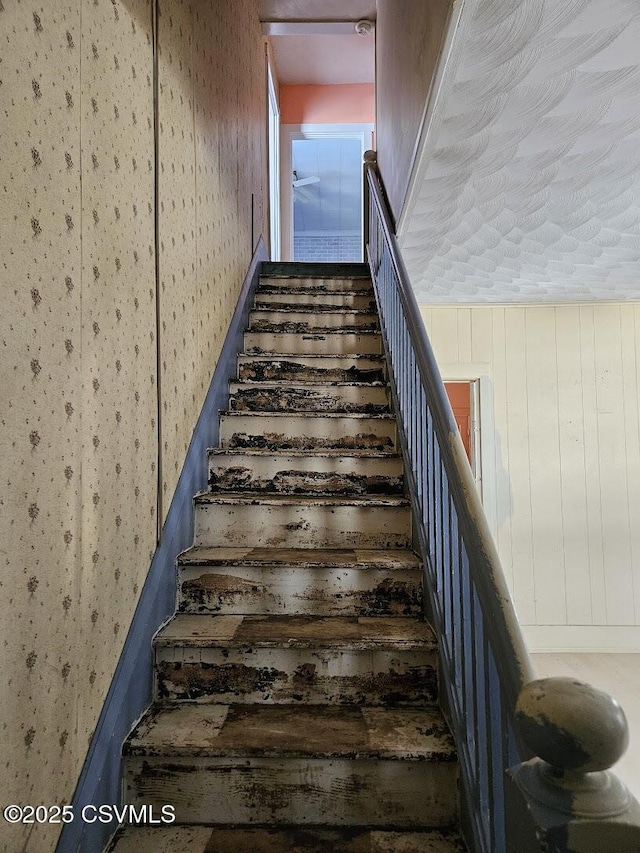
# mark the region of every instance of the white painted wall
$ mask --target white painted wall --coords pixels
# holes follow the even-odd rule
[[[640,641],[640,304],[634,302],[552,306],[422,307],[422,312],[444,379],[485,377],[480,417],[483,464],[483,498],[519,617],[532,650],[640,651]]]

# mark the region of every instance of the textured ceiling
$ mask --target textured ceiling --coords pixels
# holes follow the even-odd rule
[[[362,37],[354,33],[353,35],[294,35],[270,36],[278,79],[280,83],[309,83],[326,85],[352,83],[373,83],[375,76],[375,40],[373,36]]]
[[[400,243],[419,302],[558,302],[609,299],[640,299],[640,3],[629,0],[468,0],[450,68],[447,73],[426,145],[424,163],[401,223]]]
[[[375,19],[376,13],[376,0],[257,0],[260,20],[265,21],[356,21],[362,19]]]

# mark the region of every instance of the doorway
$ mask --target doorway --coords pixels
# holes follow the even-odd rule
[[[297,261],[336,262],[361,262],[363,257],[362,238],[363,231],[362,164],[365,150],[370,146],[371,125],[325,125],[288,126],[283,134],[281,183],[282,195],[282,257]]]
[[[461,437],[477,487],[481,490],[480,440],[478,415],[479,411],[479,380],[469,381],[445,381],[444,385]]]
[[[361,176],[362,144],[359,138],[335,136],[337,137],[292,138],[293,261],[324,261],[345,262],[362,261],[362,180]]]

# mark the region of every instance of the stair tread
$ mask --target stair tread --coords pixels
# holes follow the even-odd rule
[[[265,261],[262,266],[260,273],[261,278],[306,278],[318,280],[325,279],[333,280],[342,278],[371,280],[370,268],[366,262],[344,262],[298,261]]]
[[[383,830],[365,827],[325,826],[218,826],[174,826],[168,827],[142,827],[130,826],[117,836],[109,850],[113,853],[328,853],[439,853],[464,853],[466,848],[457,832],[444,830]]]
[[[286,305],[272,304],[268,307],[251,307],[249,314],[249,318],[258,315],[287,314],[306,313],[315,314],[314,310],[307,310],[304,308]],[[372,317],[372,321],[378,321],[378,314],[375,308],[356,308],[349,306],[335,306],[329,310],[317,311],[319,315],[333,314],[337,315],[352,314],[360,317],[363,315]]]
[[[375,299],[373,288],[371,285],[351,289],[347,288],[341,290],[325,288],[309,285],[281,285],[264,282],[257,287],[255,294],[257,299],[263,296],[280,295],[302,295],[306,296],[317,295],[330,295],[334,297],[354,296]]]
[[[375,413],[359,412],[339,413],[333,412],[277,411],[268,413],[268,419],[279,418],[289,420],[293,417],[299,417],[308,418],[312,417],[333,418],[378,419],[396,422],[396,418],[394,414],[390,413]],[[265,412],[245,411],[227,410],[220,413],[225,416],[265,418]]]
[[[453,762],[457,759],[454,743],[443,716],[437,708],[397,708],[341,705],[277,705],[257,704],[203,705],[177,704],[173,706],[152,706],[126,741],[123,750],[124,755],[167,757],[256,757],[424,761]]]
[[[378,381],[370,381],[366,380],[358,381],[330,380],[322,379],[305,381],[288,379],[284,380],[275,379],[259,380],[233,379],[229,384],[233,386],[242,386],[253,389],[257,388],[266,389],[292,389],[304,391],[308,390],[309,386],[330,389],[337,387],[352,387],[360,389],[369,387],[374,388],[387,388],[389,383]]]
[[[267,565],[271,566],[294,567],[301,565],[308,567],[350,567],[394,569],[420,569],[421,561],[411,549],[381,550],[357,549],[294,549],[265,547],[245,548],[194,546],[181,553],[178,558],[178,564],[182,566],[196,565],[225,566],[235,565],[252,566]]]
[[[378,616],[368,617],[354,616],[232,615],[178,614],[157,634],[154,642],[156,646],[224,647],[299,648],[338,648],[363,650],[384,648],[394,650],[413,649],[434,650],[436,646],[432,629],[427,623],[416,618],[396,616]]]
[[[387,362],[383,355],[375,354],[336,354],[328,353],[324,354],[312,353],[302,353],[296,354],[286,353],[277,355],[258,353],[260,354],[241,352],[238,357],[243,360],[257,361],[262,359],[267,360],[280,360],[290,362],[296,362],[300,360],[312,359],[319,360],[324,359],[347,360],[355,360],[376,361],[383,365]]]
[[[402,459],[401,454],[395,450],[387,450],[349,449],[341,450],[337,449],[301,450],[294,449],[290,450],[268,450],[261,448],[252,448],[244,449],[220,447],[208,448],[207,453],[211,456],[252,456],[261,457],[265,456],[277,458],[306,458],[311,457],[369,459]]]
[[[260,281],[266,281],[281,280],[285,281],[300,280],[308,282],[338,282],[343,281],[366,282],[372,285],[372,281],[371,277],[367,272],[362,274],[336,271],[332,273],[322,273],[314,271],[305,271],[295,272],[292,270],[285,270],[281,271],[262,271],[260,275]]]
[[[309,335],[355,335],[380,336],[380,329],[359,328],[355,326],[346,328],[338,326],[334,327],[316,326],[309,327],[301,331],[281,331],[273,327],[288,325],[285,323],[273,323],[267,328],[261,328],[249,327],[245,333],[252,334],[277,334],[300,335],[305,337]]]
[[[368,315],[377,320],[378,315],[374,308],[370,307],[364,308],[358,308],[349,306],[333,305],[329,307],[318,301],[318,304],[308,303],[289,304],[283,303],[269,303],[266,305],[256,305],[251,308],[251,314],[295,313],[326,314],[345,314]]]
[[[227,504],[250,505],[297,506],[302,504],[317,507],[340,506],[402,507],[410,507],[410,500],[402,496],[390,495],[341,496],[295,495],[289,495],[257,492],[233,493],[200,492],[196,494],[194,499],[197,504]]]

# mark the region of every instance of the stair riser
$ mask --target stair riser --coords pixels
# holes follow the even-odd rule
[[[371,279],[367,278],[344,278],[338,277],[326,278],[292,277],[270,277],[264,276],[260,278],[259,287],[270,287],[284,290],[289,289],[294,290],[302,288],[311,292],[360,291],[367,289],[373,291]]]
[[[253,387],[233,382],[230,386],[230,394],[229,409],[235,411],[255,411],[278,412],[286,411],[333,412],[341,413],[360,412],[378,414],[390,412],[389,393],[384,386],[330,385],[320,388],[312,386],[296,388],[268,387]]]
[[[199,702],[292,704],[301,703],[321,704],[394,705],[420,706],[437,702],[436,656],[432,650],[320,650],[293,648],[195,648],[159,647],[156,651],[156,698],[160,701],[195,701]]]
[[[383,349],[380,334],[330,333],[325,334],[317,333],[247,332],[244,336],[244,347],[246,353],[306,354],[317,355],[370,354],[381,354]]]
[[[292,414],[286,417],[256,416],[240,414],[222,414],[220,420],[220,442],[222,447],[268,449],[354,449],[372,450],[379,449],[395,449],[396,425],[392,418],[374,418],[328,417]]]
[[[383,364],[375,359],[335,357],[316,358],[294,357],[286,359],[276,359],[240,356],[238,360],[238,379],[244,381],[262,382],[266,381],[325,382],[386,382],[386,372]]]
[[[339,829],[325,826],[307,827],[302,833],[299,827],[266,828],[244,827],[179,827],[165,828],[128,827],[107,853],[194,853],[293,853],[467,853],[458,836],[447,831],[443,834],[438,830],[396,832],[392,831],[345,828]]]
[[[409,548],[411,541],[411,516],[409,507],[361,506],[307,506],[303,503],[285,506],[262,504],[229,504],[196,503],[194,544],[212,547],[243,547],[250,543],[255,547],[322,548]]]
[[[380,569],[314,568],[222,567],[216,570],[199,566],[181,567],[179,587],[179,611],[192,613],[293,615],[340,616],[420,615],[422,611],[422,578],[420,570],[397,570],[392,573]]]
[[[209,483],[212,491],[240,492],[245,491],[268,492],[283,494],[352,495],[383,494],[403,494],[402,462],[399,458],[342,456],[334,457],[315,455],[291,457],[262,453],[227,455],[216,453],[209,456]]]
[[[271,310],[281,307],[294,310],[315,311],[350,309],[376,311],[376,302],[373,293],[364,294],[350,293],[312,293],[284,291],[278,292],[264,292],[260,288],[256,294],[254,305],[256,309],[267,309]]]
[[[172,757],[166,758],[147,756],[125,758],[125,802],[136,804],[149,804],[159,815],[161,806],[168,802],[176,805],[176,823],[227,824],[324,824],[383,827],[443,827],[451,825],[455,820],[457,765],[451,762],[338,759],[301,759]]]
[[[361,327],[367,331],[377,330],[378,326],[378,314],[353,311],[322,311],[317,313],[306,311],[254,310],[249,313],[249,330],[268,331],[270,326],[293,325],[303,328],[290,330],[302,332],[316,328],[329,329],[356,329]]]

